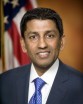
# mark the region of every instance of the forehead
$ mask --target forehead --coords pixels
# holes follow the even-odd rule
[[[57,29],[56,24],[53,20],[48,19],[44,20],[35,19],[28,21],[26,24],[26,30],[43,30],[54,29],[52,30],[56,29],[55,30]]]

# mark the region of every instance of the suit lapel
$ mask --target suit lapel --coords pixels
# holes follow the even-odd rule
[[[67,86],[66,82],[67,84],[69,76],[67,75],[69,75],[67,70],[65,70],[65,68],[64,63],[63,65],[61,61],[59,67],[59,68],[56,76],[51,90],[47,100],[47,103],[45,104],[61,104],[62,98],[65,96],[67,89],[66,85]]]
[[[17,93],[16,91],[17,95],[16,94],[17,98],[16,96],[17,100],[16,98],[17,103],[15,104],[27,104],[28,102],[28,95],[29,81],[30,71],[30,67],[23,67],[21,72],[17,80],[16,85],[17,86],[16,89]]]

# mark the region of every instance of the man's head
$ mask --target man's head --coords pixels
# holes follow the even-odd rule
[[[62,21],[58,14],[54,11],[50,9],[44,8],[38,8],[31,10],[26,12],[26,13],[23,17],[21,23],[21,32],[22,36],[21,41],[21,45],[24,52],[27,52],[30,57],[30,58],[34,65],[36,70],[37,70],[37,71],[39,75],[41,71],[42,73],[49,69],[56,60],[58,58],[59,52],[62,49],[63,45],[63,30]]]
[[[49,19],[53,21],[54,21],[54,22],[56,25],[59,32],[60,38],[63,34],[63,27],[62,20],[58,14],[58,13],[51,9],[47,8],[36,8],[31,10],[30,10],[26,12],[21,21],[20,28],[22,37],[24,38],[24,33],[26,29],[26,23],[31,20],[34,19],[45,20]]]

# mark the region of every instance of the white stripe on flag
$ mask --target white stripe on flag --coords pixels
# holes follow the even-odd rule
[[[20,9],[20,10],[13,20],[15,23],[17,27],[17,29],[19,33],[19,36],[21,34],[20,31],[20,22],[22,18],[22,17],[25,13],[26,11],[24,7]]]
[[[5,32],[4,39],[5,37],[5,43],[4,41],[5,45],[5,65],[6,69],[12,69],[10,68],[14,67],[14,63],[16,61],[16,58],[14,62],[14,58],[13,50],[12,41],[8,33],[9,32]],[[17,67],[18,65],[19,67],[19,63],[18,62],[15,63]],[[18,64],[16,64],[16,63],[17,63]]]
[[[33,8],[37,8],[38,6],[36,0],[30,0],[31,4],[32,4]]]

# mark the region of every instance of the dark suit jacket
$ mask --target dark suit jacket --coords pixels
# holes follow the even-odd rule
[[[46,104],[83,104],[83,74],[82,74],[79,72],[75,70],[74,69],[67,66],[60,61],[60,63],[58,71],[55,79],[51,90],[47,100]],[[1,75],[0,76],[0,104],[29,104],[27,103],[28,101],[28,91],[29,83],[30,69],[31,65],[27,65],[22,67],[16,68],[14,69],[4,73]]]

